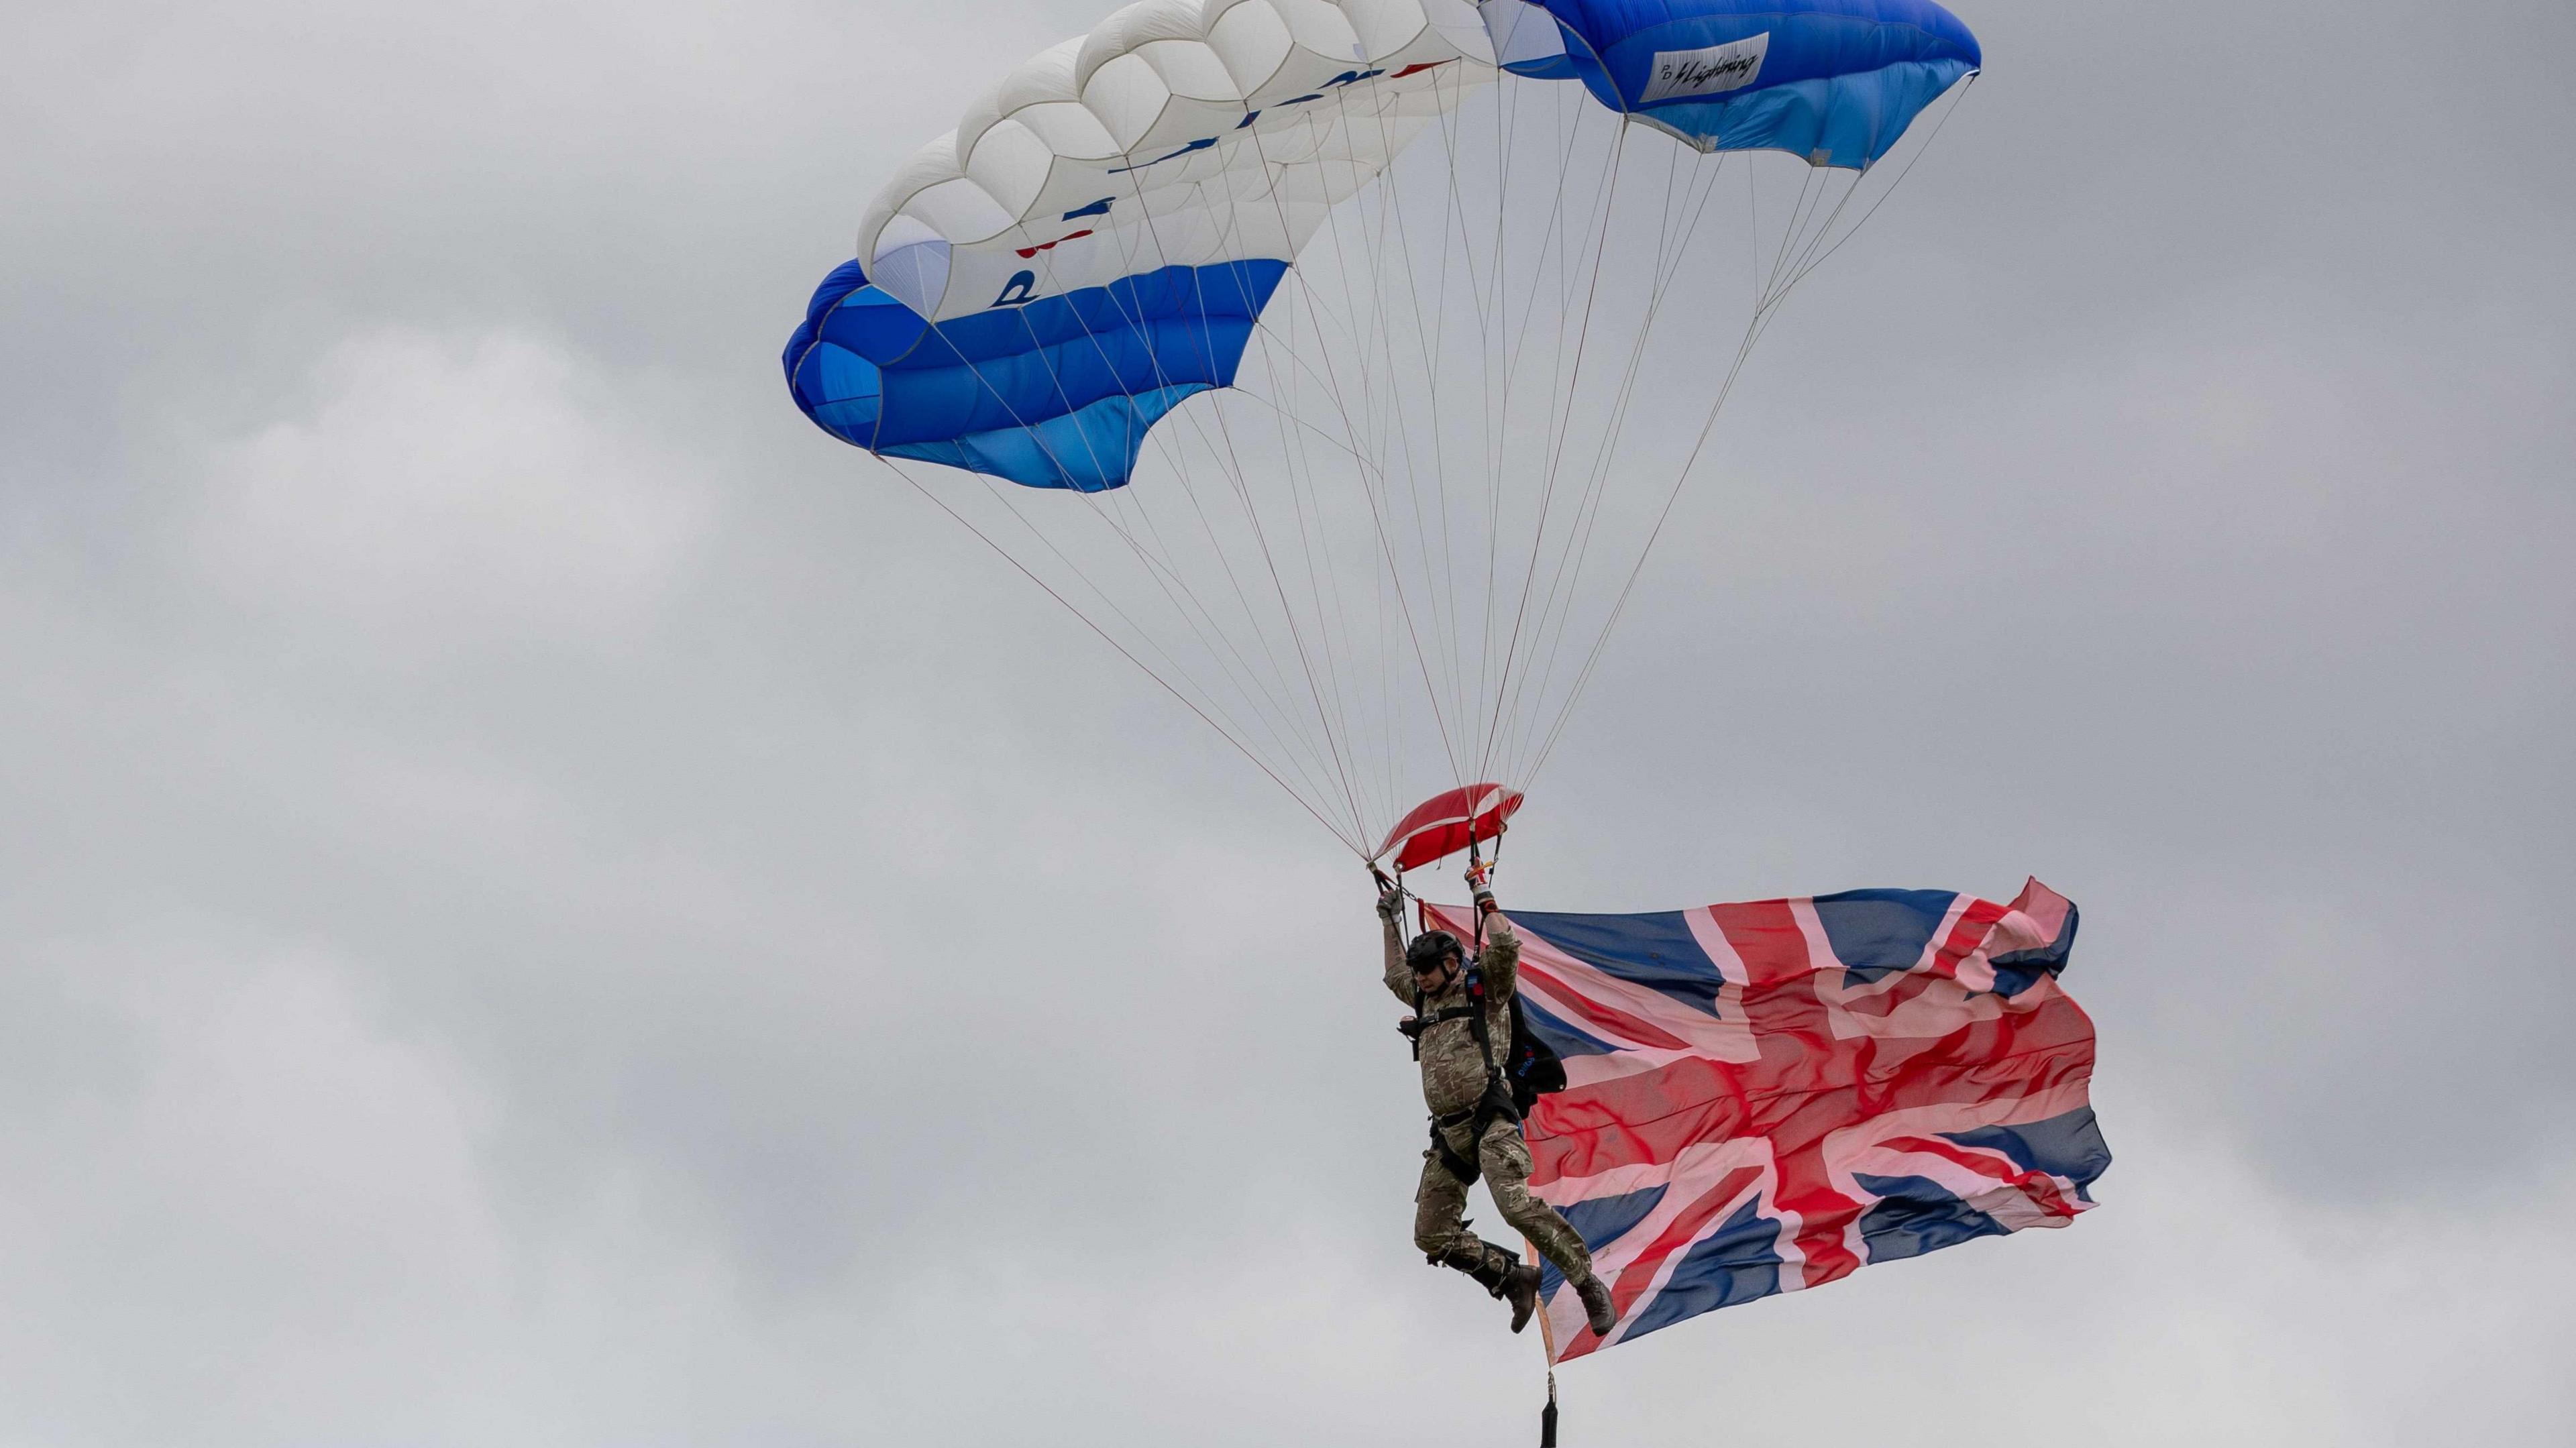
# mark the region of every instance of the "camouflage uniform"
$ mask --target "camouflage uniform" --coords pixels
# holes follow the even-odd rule
[[[1570,1281],[1580,1283],[1591,1276],[1590,1258],[1582,1239],[1558,1213],[1527,1190],[1532,1162],[1517,1123],[1506,1117],[1490,1123],[1480,1142],[1469,1142],[1471,1121],[1450,1125],[1441,1133],[1451,1151],[1478,1164],[1500,1214]],[[1434,1151],[1427,1149],[1416,1197],[1415,1244],[1433,1262],[1474,1275],[1492,1271],[1496,1253],[1518,1260],[1518,1253],[1476,1239],[1463,1218],[1468,1188]],[[1424,1101],[1436,1119],[1473,1111],[1485,1093],[1490,1072],[1469,1020],[1462,1018],[1430,1026],[1418,1038]],[[1486,1028],[1498,1058],[1511,1041],[1510,1003],[1516,986],[1519,941],[1499,915],[1490,919],[1479,963],[1487,997]],[[1385,925],[1385,985],[1409,1007],[1416,1006],[1414,984],[1398,926],[1390,919]],[[1468,1004],[1462,971],[1445,990],[1418,1002],[1422,1018]]]

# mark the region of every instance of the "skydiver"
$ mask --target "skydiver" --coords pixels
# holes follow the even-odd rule
[[[1386,885],[1375,907],[1383,923],[1386,987],[1416,1012],[1401,1027],[1414,1040],[1432,1131],[1417,1192],[1414,1240],[1432,1266],[1446,1265],[1470,1277],[1512,1308],[1511,1331],[1522,1332],[1536,1306],[1541,1273],[1509,1248],[1475,1237],[1463,1216],[1468,1188],[1482,1175],[1499,1213],[1575,1286],[1594,1332],[1607,1335],[1618,1319],[1608,1287],[1592,1271],[1588,1250],[1576,1230],[1526,1187],[1533,1165],[1501,1063],[1512,1039],[1511,1008],[1521,944],[1501,917],[1482,868],[1471,865],[1467,877],[1474,896],[1481,945],[1475,965],[1485,997],[1481,1031],[1470,998],[1463,945],[1448,931],[1427,931],[1405,944],[1399,923],[1404,895],[1399,887]]]

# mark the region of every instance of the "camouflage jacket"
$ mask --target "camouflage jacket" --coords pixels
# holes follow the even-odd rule
[[[1469,1020],[1462,1018],[1436,1025],[1422,1032],[1419,1053],[1424,1099],[1433,1115],[1446,1115],[1472,1108],[1483,1094],[1488,1072]],[[1510,1004],[1516,984],[1519,942],[1503,917],[1488,917],[1479,970],[1485,983],[1487,1026],[1498,1066],[1511,1043]],[[1416,1006],[1413,978],[1404,955],[1404,944],[1398,925],[1389,921],[1385,928],[1385,984],[1409,1009]],[[1463,972],[1444,992],[1419,1001],[1419,1013],[1425,1017],[1467,1004]]]

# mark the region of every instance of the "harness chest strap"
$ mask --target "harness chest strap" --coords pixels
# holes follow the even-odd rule
[[[1425,996],[1417,990],[1414,996],[1415,1021],[1409,1032],[1414,1060],[1419,1061],[1423,1034],[1435,1026],[1461,1019],[1468,1020],[1490,1080],[1501,1080],[1502,1070],[1494,1055],[1486,1013],[1487,1007],[1481,974],[1471,967],[1462,979],[1468,1003],[1424,1015]]]
[[[1421,1014],[1421,997],[1416,996],[1416,1021],[1407,1033],[1411,1039],[1413,1058],[1419,1062],[1422,1034],[1435,1026],[1462,1019],[1476,1020],[1481,1018],[1482,1009],[1475,1005],[1451,1007],[1426,1015]],[[1477,1030],[1480,1049],[1487,1057],[1491,1069],[1490,1050],[1485,1044],[1485,1030]]]

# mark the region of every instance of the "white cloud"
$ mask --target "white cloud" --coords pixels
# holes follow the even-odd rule
[[[506,332],[465,339],[390,329],[348,339],[315,366],[306,407],[215,448],[210,503],[196,538],[209,567],[230,589],[372,625],[437,625],[585,632],[617,628],[650,608],[684,563],[709,506],[660,442],[607,400],[562,348]]]
[[[23,1074],[4,1103],[13,1153],[31,1151],[50,1168],[0,1178],[0,1351],[12,1388],[0,1439],[45,1423],[65,1424],[74,1441],[172,1441],[216,1424],[251,1438],[287,1436],[371,1399],[433,1397],[482,1322],[510,1299],[509,1244],[486,1203],[472,1153],[487,1105],[440,1054],[371,1029],[342,969],[315,957],[236,962],[212,948],[142,949],[93,945],[28,951],[6,977],[10,1009],[52,1022],[79,1054],[104,1053],[137,1069],[39,1094]]]

